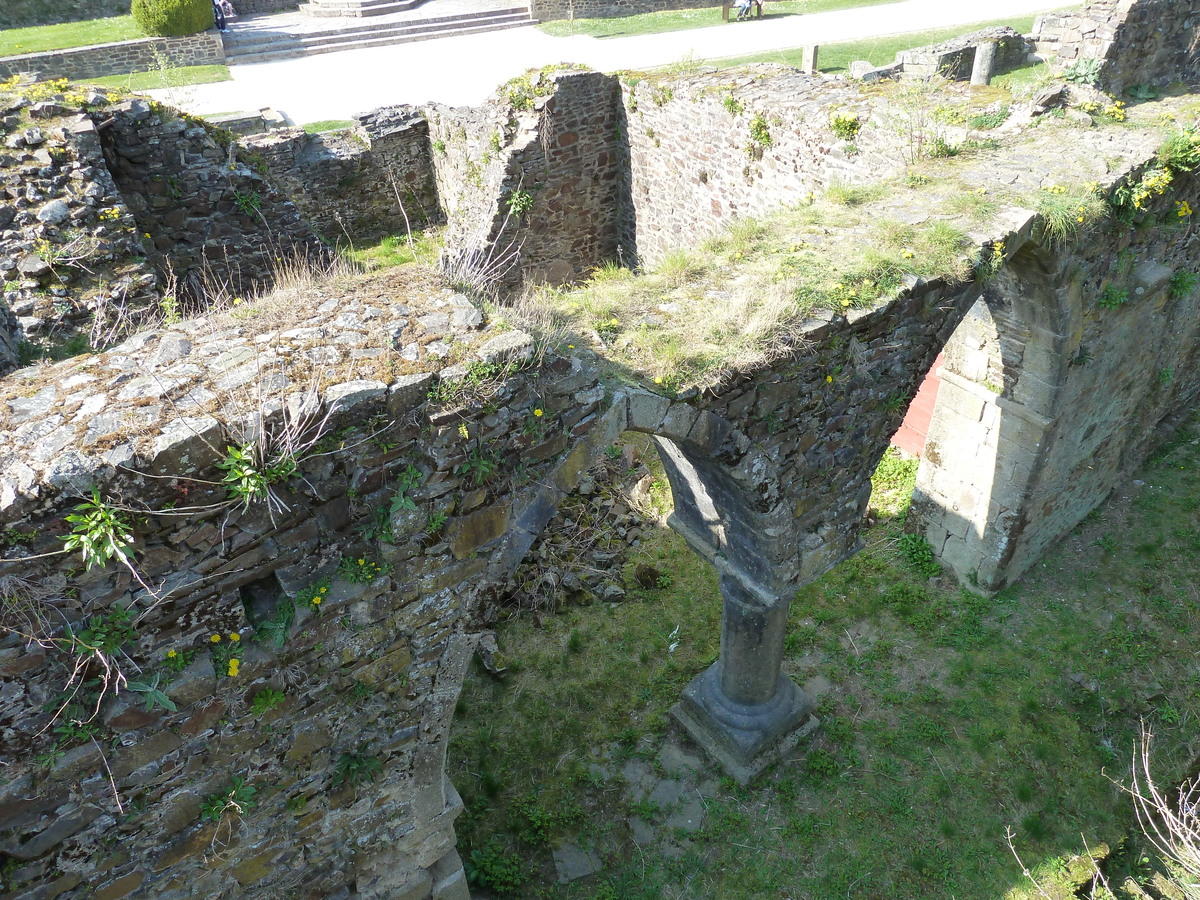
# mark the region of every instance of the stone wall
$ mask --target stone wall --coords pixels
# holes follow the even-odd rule
[[[300,5],[299,0],[241,0],[243,1],[234,5],[239,15],[259,15],[297,9]]]
[[[461,900],[467,894],[452,830],[461,805],[443,775],[446,735],[472,641],[463,624],[479,591],[501,583],[553,512],[559,496],[615,436],[594,371],[582,357],[535,359],[527,336],[482,327],[482,317],[464,298],[437,291],[377,299],[387,281],[352,296],[331,295],[313,312],[289,298],[139,336],[105,354],[17,373],[0,386],[0,520],[5,538],[0,570],[8,598],[37,613],[0,639],[0,667],[6,686],[0,718],[0,747],[9,766],[0,794],[0,845],[10,897],[191,897],[279,896]],[[155,682],[175,708],[150,708],[131,686],[70,706],[63,715],[83,723],[64,737],[45,729],[77,654],[61,624],[71,622],[78,636],[121,608],[134,620],[120,663],[132,682]],[[299,471],[250,504],[229,499],[217,462],[253,435],[276,447],[287,420],[309,425],[297,450]],[[130,568],[113,561],[83,573],[76,555],[38,555],[62,547],[64,519],[94,489],[133,523]],[[464,365],[443,369],[451,342],[463,359],[516,367],[482,382]],[[237,787],[238,778],[255,791],[239,812],[223,803]]]
[[[99,127],[108,167],[153,255],[172,273],[180,299],[213,301],[248,295],[271,284],[277,265],[298,255],[318,260],[324,255],[316,238],[287,196],[254,169],[237,160],[237,147],[229,136],[198,121],[177,117],[166,110],[134,99],[117,106]]]
[[[52,354],[72,342],[111,343],[138,327],[138,318],[145,310],[157,307],[159,279],[144,258],[149,248],[107,169],[95,123],[84,111],[84,103],[103,107],[104,93],[93,91],[66,98],[60,94],[36,103],[21,97],[0,97],[0,109],[5,117],[4,150],[0,152],[0,278],[4,283],[3,304],[12,315],[0,327],[0,375],[16,367],[22,356]]]
[[[397,115],[395,110],[378,110],[363,118],[361,128],[311,135],[298,128],[277,130],[240,141],[253,158],[260,158],[271,179],[293,198],[306,221],[329,243],[375,240],[385,235],[406,234],[406,224],[416,229],[441,218],[431,159],[427,123],[418,115]]]
[[[615,17],[639,14],[647,12],[712,7],[712,0],[534,0],[531,4],[531,18],[540,21],[580,18],[605,17]]]
[[[42,79],[61,78],[80,80],[114,75],[157,70],[162,65],[173,67],[225,64],[225,56],[220,34],[213,30],[183,37],[153,37],[108,44],[0,58],[0,79],[26,73],[37,73]]]
[[[977,45],[986,41],[994,41],[997,45],[993,73],[999,74],[1024,65],[1028,59],[1030,48],[1025,38],[1013,29],[1006,27],[992,27],[933,46],[898,52],[896,60],[905,76],[924,77],[938,75],[953,80],[970,79]]]
[[[56,3],[45,0],[6,0],[4,12],[5,18],[5,27],[18,28],[94,19],[130,14],[130,0],[81,0],[69,3]]]
[[[904,154],[896,131],[884,123],[874,102],[852,82],[802,74],[781,67],[755,66],[727,73],[689,77],[648,78],[624,89],[624,102],[630,159],[632,234],[623,241],[643,263],[653,263],[672,248],[694,244],[738,218],[751,217],[800,201],[836,182],[853,183],[883,177],[904,167]],[[856,115],[862,126],[853,144],[837,137],[829,126],[834,114]]]
[[[1054,51],[1056,67],[1062,69],[1081,59],[1103,60],[1097,87],[1118,94],[1127,88],[1142,84],[1165,85],[1175,81],[1194,82],[1200,72],[1200,4],[1194,0],[1095,0],[1075,11],[1042,15],[1035,24],[1033,37],[1042,52]]]

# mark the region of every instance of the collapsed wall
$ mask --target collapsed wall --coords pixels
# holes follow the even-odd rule
[[[1196,40],[1200,27],[1200,3],[1191,0],[1094,0],[1080,9],[1040,16],[1035,23],[1033,37],[1042,52],[1054,51],[1056,67],[1062,69],[1090,60],[1096,60],[1097,87],[1119,95],[1127,89],[1142,85],[1164,86],[1176,81],[1192,84],[1200,74],[1200,43]]]

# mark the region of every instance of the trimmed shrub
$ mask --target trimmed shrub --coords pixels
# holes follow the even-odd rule
[[[131,13],[139,28],[148,36],[183,36],[203,31],[215,26],[211,0],[132,0]]]

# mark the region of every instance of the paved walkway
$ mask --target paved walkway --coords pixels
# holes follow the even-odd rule
[[[530,68],[558,62],[581,63],[602,71],[645,68],[693,58],[710,59],[945,27],[1042,12],[1064,6],[1043,0],[905,0],[893,4],[661,34],[599,40],[586,36],[549,37],[533,27],[321,55],[299,59],[233,66],[231,82],[152,92],[156,98],[196,114],[213,114],[273,107],[298,124],[323,120],[348,119],[354,114],[390,104],[438,102],[456,105],[478,104],[502,82]],[[430,0],[430,10],[444,0]]]

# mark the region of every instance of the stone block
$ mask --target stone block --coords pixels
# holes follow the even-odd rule
[[[640,431],[652,434],[657,434],[672,403],[669,399],[646,391],[634,390],[628,393],[628,427],[632,430]]]
[[[451,546],[451,550],[455,558],[461,560],[467,558],[479,548],[498,538],[508,529],[510,520],[510,504],[506,502],[494,506],[479,510],[466,516],[457,518],[447,525],[446,538]]]
[[[144,872],[131,872],[97,889],[92,896],[93,900],[118,900],[129,895],[139,887],[146,877]]]

